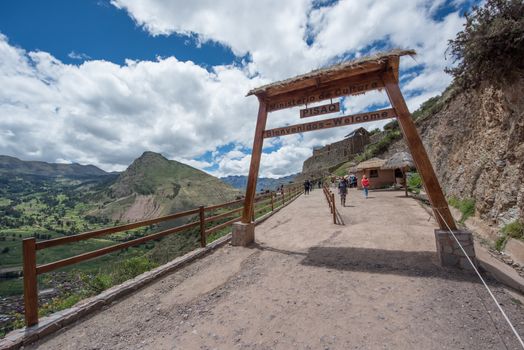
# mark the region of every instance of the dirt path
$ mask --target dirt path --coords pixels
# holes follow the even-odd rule
[[[350,207],[340,208],[346,226],[333,225],[327,205],[320,190],[314,190],[310,196],[303,196],[256,228],[257,243],[249,248],[227,246],[167,277],[33,347],[44,349],[391,349],[506,349],[518,349],[516,342],[485,291],[475,278],[457,271],[439,268],[436,263],[433,229],[437,226],[414,200],[403,198],[401,192],[373,192],[367,201],[356,191],[351,191],[348,198]],[[491,282],[492,288],[520,332],[524,333],[524,309],[501,285]]]

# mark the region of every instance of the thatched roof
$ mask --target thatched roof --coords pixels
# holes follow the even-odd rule
[[[372,158],[368,160],[360,163],[357,165],[356,169],[359,170],[369,169],[380,168],[384,165],[386,161],[384,159],[376,158]]]
[[[395,58],[406,55],[414,56],[417,53],[413,50],[408,50],[394,49],[390,51],[377,53],[373,55],[359,58],[351,61],[345,61],[325,68],[317,69],[305,74],[300,75],[284,80],[264,85],[260,87],[253,89],[247,93],[247,96],[253,95],[257,95],[268,92],[270,89],[274,94],[273,90],[277,91],[281,89],[290,90],[295,85],[303,86],[302,82],[306,80],[311,80],[313,84],[317,83],[320,77],[323,81],[328,80],[335,80],[340,73],[345,73],[349,71],[355,71],[355,75],[369,71],[379,71],[390,58],[395,57]]]
[[[382,167],[382,169],[395,169],[399,168],[402,169],[407,167],[408,168],[414,168],[415,164],[411,155],[407,152],[398,152],[393,155],[393,156],[386,160],[385,164]]]

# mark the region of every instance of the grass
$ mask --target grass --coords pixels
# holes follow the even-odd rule
[[[460,199],[459,199],[455,197],[451,197],[448,201],[451,206],[457,209],[462,213],[461,217],[459,221],[462,224],[470,217],[474,215],[475,211],[475,200],[470,198]]]
[[[359,163],[377,156],[383,153],[388,150],[389,146],[394,142],[398,140],[402,137],[400,130],[394,129],[392,130],[386,130],[383,138],[376,143],[367,145],[365,148],[364,152],[360,154],[354,158],[354,162]]]
[[[336,167],[332,172],[334,175],[339,176],[343,176],[348,175],[349,169],[354,162],[348,161],[349,162],[345,162],[337,166]]]
[[[13,279],[4,279],[0,280],[0,296],[4,297],[8,296],[12,296],[19,295],[23,292],[23,279],[21,278],[15,278]]]

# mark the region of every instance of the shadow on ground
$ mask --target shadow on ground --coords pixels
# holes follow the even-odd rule
[[[255,244],[253,248],[294,256],[302,256],[303,260],[299,263],[303,265],[339,270],[374,273],[385,274],[392,274],[415,277],[431,277],[451,280],[466,281],[478,283],[478,279],[470,273],[452,268],[444,268],[438,265],[436,253],[428,251],[404,251],[351,247],[332,247],[318,246],[312,247],[306,252],[284,250],[264,245]]]
[[[363,272],[387,274],[394,274],[408,276],[433,277],[457,280],[477,281],[473,275],[455,269],[448,269],[438,266],[436,253],[427,251],[403,251],[376,249],[353,247],[328,247],[318,246],[310,248],[301,264],[332,269]]]

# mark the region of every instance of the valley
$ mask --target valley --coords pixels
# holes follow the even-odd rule
[[[210,205],[230,201],[240,196],[241,192],[213,177],[187,165],[169,160],[154,152],[144,152],[123,174],[107,173],[97,167],[73,165],[74,169],[68,169],[67,165],[38,162],[24,162],[11,157],[0,157],[0,301],[0,333],[5,333],[21,319],[23,284],[22,273],[22,239],[34,236],[38,241],[51,239],[160,216],[205,205]],[[39,287],[43,314],[61,309],[89,295],[96,294],[112,285],[117,284],[190,251],[199,246],[199,234],[197,229],[191,229],[184,233],[132,247],[53,272],[39,277]],[[37,264],[51,262],[145,236],[178,224],[180,219],[168,224],[153,225],[43,250],[37,254]],[[149,204],[155,210],[146,210]],[[221,231],[213,239],[220,237]],[[82,173],[86,168],[90,172]]]

